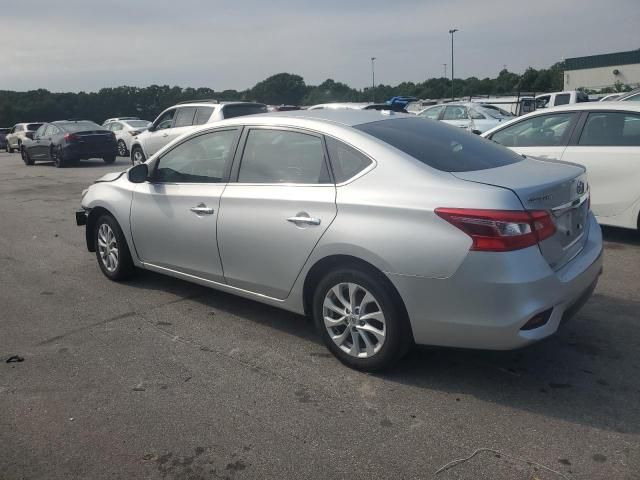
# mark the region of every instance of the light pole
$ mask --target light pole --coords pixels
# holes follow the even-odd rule
[[[455,100],[454,95],[454,33],[460,30],[456,29],[450,29],[448,34],[451,34],[451,70],[452,74],[451,81],[451,98],[453,102]]]
[[[371,57],[371,61],[372,81],[372,100],[375,104],[375,68],[374,63],[376,59],[376,57]]]
[[[447,76],[447,63],[443,63],[444,69],[444,78],[448,77]]]

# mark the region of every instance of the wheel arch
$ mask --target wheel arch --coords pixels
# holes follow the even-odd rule
[[[106,214],[111,215],[115,220],[115,217],[112,212],[105,208],[106,207],[98,206],[91,209],[87,218],[87,221],[85,229],[85,235],[86,243],[88,251],[93,252],[96,250],[94,234],[95,229],[97,220],[101,215]]]
[[[386,289],[389,289],[406,318],[408,319],[407,311],[403,299],[395,286],[383,271],[372,264],[362,259],[355,256],[342,254],[334,254],[319,259],[308,271],[304,280],[302,293],[303,305],[305,315],[310,315],[312,311],[312,305],[315,288],[322,277],[332,270],[339,267],[350,267],[360,269],[372,274],[380,279]]]

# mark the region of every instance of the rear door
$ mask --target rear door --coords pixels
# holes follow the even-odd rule
[[[559,112],[553,113],[536,115],[519,121],[493,133],[489,138],[494,141],[524,155],[554,159],[561,159],[579,116],[577,112]]]
[[[230,182],[222,196],[218,226],[218,241],[226,281],[230,285],[280,299],[287,297],[299,273],[318,241],[336,215],[336,189],[329,175],[325,146],[322,136],[290,129],[253,127],[245,129],[244,146],[234,167],[235,182]]]
[[[622,213],[640,198],[640,114],[633,112],[609,111],[593,111],[586,114],[571,143],[566,149],[562,158],[564,160],[580,164],[587,168],[592,196],[591,202],[594,213],[600,217],[616,216]]]
[[[239,133],[239,129],[232,128],[204,133],[191,137],[162,155],[152,167],[152,181],[138,185],[133,194],[130,219],[132,234],[136,251],[141,261],[155,266],[218,282],[224,281],[217,243],[217,227],[220,198],[225,186]]]

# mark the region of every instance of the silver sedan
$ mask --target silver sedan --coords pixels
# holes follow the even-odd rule
[[[602,239],[600,229],[589,209],[589,192],[585,170],[573,164],[529,159],[460,129],[424,118],[387,112],[315,110],[242,117],[205,126],[173,141],[143,164],[103,177],[83,193],[82,209],[75,213],[78,225],[86,225],[87,249],[95,252],[100,269],[110,280],[123,280],[138,267],[162,273],[313,317],[324,343],[337,358],[351,367],[372,372],[395,363],[413,344],[492,349],[514,349],[549,336],[584,303],[594,289],[601,269]]]

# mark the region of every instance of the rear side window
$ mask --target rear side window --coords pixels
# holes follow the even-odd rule
[[[198,107],[196,113],[193,125],[202,125],[207,123],[213,113],[214,109],[213,107]]]
[[[330,137],[326,137],[326,142],[329,152],[332,167],[336,183],[341,183],[346,181],[353,177],[368,167],[372,163],[371,160],[355,149],[345,144]]]
[[[507,147],[560,146],[565,145],[568,141],[569,128],[575,115],[572,113],[562,113],[558,114],[539,115],[516,123],[497,132],[492,135],[491,139],[496,142]]]
[[[330,183],[321,137],[286,130],[252,129],[248,135],[239,170],[238,183],[266,183],[273,184],[280,183],[311,184]]]
[[[585,146],[640,146],[640,115],[620,112],[591,112],[588,117],[578,143]]]
[[[447,106],[443,115],[442,120],[463,120],[468,119],[467,110],[465,107],[459,106]]]
[[[193,122],[196,111],[196,107],[184,107],[178,109],[175,120],[174,128],[188,126],[192,126]]]
[[[438,170],[450,172],[475,171],[498,167],[515,163],[522,160],[522,157],[502,147],[459,128],[447,125],[440,122],[434,122],[419,118],[398,118],[363,124],[353,127],[387,143],[427,165]]]
[[[32,123],[26,125],[26,129],[30,131],[35,131],[43,124],[39,123]]]
[[[640,93],[637,94],[633,95],[632,95],[621,100],[624,101],[640,101]]]
[[[257,104],[232,104],[223,106],[223,116],[225,119],[254,114],[267,113],[267,109],[265,105]]]
[[[570,94],[557,94],[555,98],[554,106],[569,104],[570,102]]]

